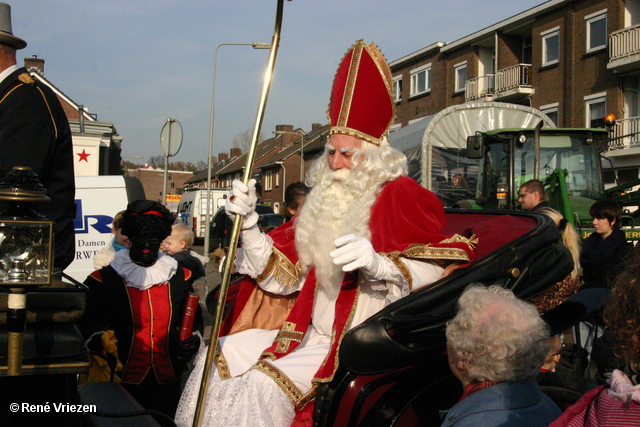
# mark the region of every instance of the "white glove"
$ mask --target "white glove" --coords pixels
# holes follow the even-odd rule
[[[346,272],[359,269],[366,275],[368,279],[377,280],[383,280],[387,274],[388,265],[385,261],[383,257],[377,254],[370,241],[360,236],[353,234],[349,234],[337,238],[334,242],[336,249],[329,253],[332,258],[335,265],[342,265],[342,270]]]
[[[256,183],[255,179],[251,179],[246,186],[239,180],[234,180],[225,204],[225,212],[233,221],[236,215],[244,216],[242,227],[242,248],[239,252],[235,261],[238,271],[244,274],[249,274],[255,278],[265,267],[272,250],[268,239],[260,230],[257,224],[259,216],[255,210],[257,199],[255,188]]]
[[[241,180],[234,180],[232,183],[232,190],[230,191],[225,204],[225,211],[230,218],[234,221],[236,213],[238,215],[244,216],[242,228],[247,229],[252,227],[257,223],[259,216],[255,210],[257,199],[255,188],[256,183],[255,179],[251,179],[246,186]]]

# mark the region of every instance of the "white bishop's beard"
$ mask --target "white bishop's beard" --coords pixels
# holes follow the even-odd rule
[[[320,291],[324,292],[331,298],[335,297],[341,286],[344,273],[339,266],[335,265],[329,253],[335,249],[334,240],[341,236],[352,233],[370,239],[371,234],[368,226],[371,209],[381,185],[374,184],[372,178],[360,173],[346,169],[341,169],[336,171],[327,170],[323,172],[318,184],[311,191],[297,221],[296,228],[296,246],[301,264],[305,272],[314,265]]]

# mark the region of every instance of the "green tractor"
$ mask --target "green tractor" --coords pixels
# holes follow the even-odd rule
[[[522,184],[531,179],[538,179],[544,183],[550,206],[558,210],[585,236],[593,231],[588,208],[596,201],[607,197],[616,201],[624,208],[637,207],[640,201],[640,192],[627,191],[640,183],[640,179],[605,190],[602,177],[601,156],[609,140],[609,132],[602,128],[543,128],[539,126],[535,128],[498,129],[477,133],[467,138],[466,159],[477,159],[477,184],[474,198],[459,201],[452,207],[484,209],[517,209],[517,192]],[[628,240],[640,240],[638,232],[634,228],[634,217],[626,214],[624,224]]]

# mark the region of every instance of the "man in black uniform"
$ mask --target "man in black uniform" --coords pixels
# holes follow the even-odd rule
[[[54,232],[55,246],[54,268],[60,272],[74,260],[75,242],[73,220],[75,216],[74,199],[75,195],[73,151],[71,133],[68,120],[57,97],[50,88],[36,81],[25,68],[18,68],[16,60],[16,50],[26,48],[26,42],[12,34],[10,5],[0,2],[0,177],[5,175],[15,166],[29,166],[36,173],[47,190],[47,196],[51,197],[51,202],[38,204],[35,210],[55,222]]]

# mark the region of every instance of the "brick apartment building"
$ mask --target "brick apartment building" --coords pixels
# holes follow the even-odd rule
[[[398,129],[450,106],[472,101],[495,101],[521,104],[542,110],[560,127],[603,127],[605,114],[614,113],[618,119],[614,136],[629,136],[613,140],[606,155],[612,159],[623,181],[637,178],[640,161],[640,146],[637,133],[640,126],[640,104],[638,76],[640,65],[640,0],[551,0],[452,42],[436,42],[390,63],[394,77],[397,119],[394,128]],[[604,176],[611,181],[613,176],[609,169]]]
[[[211,175],[212,177],[212,188],[226,188],[221,185],[218,177],[219,171],[242,154],[242,150],[239,148],[231,148],[229,153],[221,153],[217,156],[212,157]],[[207,185],[208,172],[205,168],[204,170],[196,172],[193,177],[192,177],[185,182],[184,191],[189,191],[201,189],[206,189]]]
[[[35,79],[52,89],[56,95],[68,119],[72,134],[74,157],[74,168],[76,176],[116,175],[121,174],[121,148],[122,138],[118,134],[113,123],[98,121],[96,114],[90,114],[84,106],[73,101],[70,97],[44,77],[44,59],[34,56],[24,59],[24,66]]]
[[[393,131],[439,112],[445,108],[467,102],[488,101],[514,103],[542,110],[558,127],[603,127],[605,115],[612,113],[618,118],[606,156],[611,159],[621,181],[626,182],[639,177],[640,147],[640,0],[550,0],[452,42],[436,41],[414,52],[391,62],[396,110],[396,123],[392,126]],[[259,182],[263,202],[279,207],[283,203],[284,187],[300,177],[300,156],[302,152],[305,171],[321,151],[327,137],[328,125],[315,124],[308,133],[289,125],[277,125],[274,137],[260,143],[253,175]],[[212,187],[229,187],[232,180],[241,177],[246,155],[242,155],[215,170]],[[609,162],[603,162],[606,182],[612,185],[614,175]],[[298,148],[301,139],[304,150]]]
[[[164,189],[164,169],[160,168],[154,168],[150,166],[127,171],[127,175],[137,178],[142,184],[147,199],[154,200],[162,203],[162,197]],[[167,175],[166,206],[171,212],[176,212],[186,182],[194,176],[194,173],[189,171],[180,171],[168,170]]]
[[[286,187],[293,182],[300,181],[303,174],[321,152],[325,144],[328,131],[328,125],[324,126],[315,123],[307,134],[301,128],[296,129],[291,125],[276,125],[274,132],[274,137],[263,140],[257,145],[252,177],[256,179],[258,195],[261,203],[271,205],[275,212],[280,212],[284,201],[284,195]],[[212,188],[230,188],[233,179],[242,179],[247,154],[243,153],[217,169],[212,180]]]
[[[281,212],[284,202],[284,194],[287,186],[294,182],[302,180],[305,172],[322,152],[326,143],[329,126],[313,123],[310,131],[306,132],[300,128],[295,129],[292,125],[276,125],[272,137],[261,141],[256,148],[252,176],[257,182],[257,190],[260,203],[272,206],[275,212]],[[211,188],[230,188],[233,179],[242,179],[247,155],[237,148],[232,148],[229,153],[220,153],[217,160],[213,162],[211,174],[212,178]],[[190,179],[185,182],[184,190],[205,189],[208,172],[204,170],[197,173]]]

